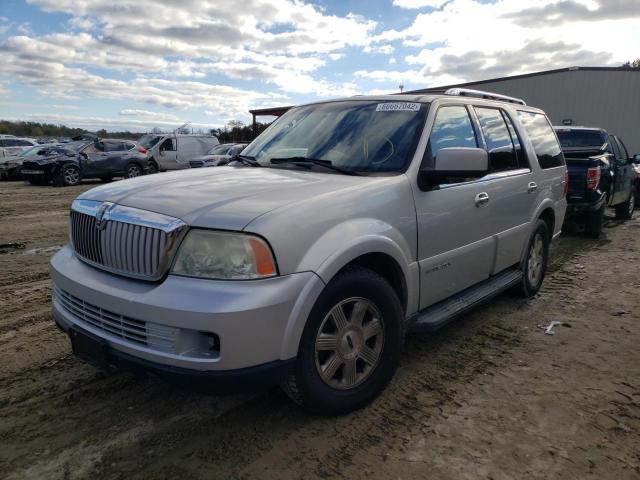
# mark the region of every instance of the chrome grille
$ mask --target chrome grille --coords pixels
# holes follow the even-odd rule
[[[94,265],[116,273],[151,280],[157,280],[165,274],[179,240],[186,230],[186,225],[178,219],[159,214],[113,204],[86,200],[75,200],[72,206],[70,221],[70,233],[72,244],[77,255],[82,259]]]
[[[53,290],[54,297],[65,310],[70,314],[81,324],[98,329],[107,333],[137,344],[148,346],[156,350],[175,354],[175,347],[179,329],[172,327],[146,322],[121,315],[88,303],[62,290],[54,285]]]

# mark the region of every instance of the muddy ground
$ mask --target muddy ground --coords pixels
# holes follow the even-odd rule
[[[369,408],[341,418],[317,418],[297,409],[278,389],[252,394],[222,396],[177,386],[155,377],[138,377],[124,373],[103,375],[71,356],[68,339],[54,326],[50,313],[49,258],[67,239],[67,211],[72,198],[92,185],[70,188],[32,187],[18,182],[0,182],[0,371],[0,477],[9,479],[148,478],[243,478],[312,479],[333,477],[415,479],[595,478],[640,479],[640,221],[619,222],[609,218],[601,241],[586,240],[577,235],[562,235],[553,247],[552,264],[542,292],[529,302],[506,294],[436,334],[410,336],[399,372],[386,392]],[[538,326],[562,321],[554,336],[544,334]]]

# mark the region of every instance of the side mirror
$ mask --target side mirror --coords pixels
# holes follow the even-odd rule
[[[634,164],[639,165],[640,165],[640,154],[635,154],[632,158]]]
[[[420,171],[428,185],[437,185],[445,181],[458,179],[461,181],[472,178],[480,178],[488,173],[488,154],[484,149],[476,148],[453,147],[449,148],[444,148],[438,151],[434,166],[425,168]]]

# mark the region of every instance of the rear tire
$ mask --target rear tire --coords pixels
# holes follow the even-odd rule
[[[338,274],[324,289],[313,308],[303,332],[295,365],[282,387],[291,399],[308,410],[325,415],[338,415],[347,413],[367,405],[383,391],[393,376],[398,365],[404,339],[404,313],[400,302],[393,288],[378,274],[365,268],[353,266]]]
[[[632,218],[635,207],[635,195],[633,190],[629,197],[629,198],[626,202],[615,207],[616,217],[618,219],[628,220]]]
[[[134,163],[129,163],[126,168],[125,177],[128,178],[134,178],[142,175],[142,170],[140,166],[138,164]]]
[[[604,204],[601,208],[596,211],[590,212],[585,215],[585,220],[584,233],[586,237],[596,239],[597,239],[601,236],[603,222],[604,218],[605,208]]]
[[[522,265],[523,277],[519,289],[519,293],[526,298],[533,297],[539,290],[543,282],[545,276],[548,263],[548,259],[550,239],[550,234],[548,226],[543,220],[539,219],[536,225],[527,245],[526,256]]]

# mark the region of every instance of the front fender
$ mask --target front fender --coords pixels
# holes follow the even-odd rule
[[[407,288],[408,295],[407,302],[407,312],[413,312],[417,306],[417,295],[419,278],[417,264],[411,253],[412,249],[404,235],[392,225],[377,219],[363,218],[364,219],[350,220],[336,225],[319,237],[307,250],[298,267],[298,271],[314,271],[327,284],[343,267],[359,257],[367,254],[380,253],[393,258],[402,271]]]

